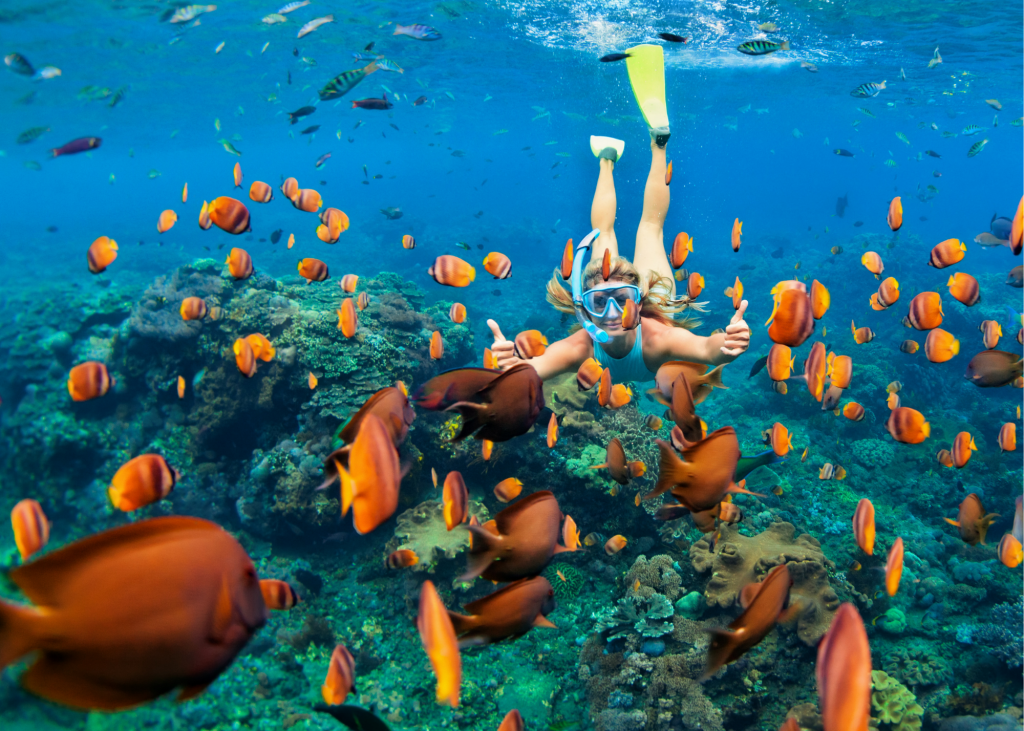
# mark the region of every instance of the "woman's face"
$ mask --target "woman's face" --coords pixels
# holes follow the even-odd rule
[[[616,338],[624,336],[627,332],[623,327],[622,316],[628,290],[615,290],[614,285],[628,286],[632,283],[622,279],[613,277],[600,285],[594,296],[592,311],[604,311],[604,317],[595,316],[592,312],[588,312],[591,320],[611,337]],[[611,301],[615,302],[615,306],[608,306]]]

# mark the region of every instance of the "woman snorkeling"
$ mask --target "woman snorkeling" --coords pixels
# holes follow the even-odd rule
[[[613,171],[624,150],[624,141],[606,137],[591,136],[591,150],[598,159],[600,170],[591,210],[592,232],[576,247],[570,294],[557,271],[547,286],[547,300],[562,312],[575,313],[581,329],[547,347],[542,355],[524,361],[517,356],[513,341],[506,340],[495,320],[487,320],[495,339],[491,349],[503,371],[523,361],[531,364],[543,380],[576,370],[591,356],[611,372],[613,383],[653,380],[660,365],[676,359],[715,365],[729,363],[749,348],[750,330],[743,318],[748,302],[743,300],[724,331],[704,338],[689,331],[698,322],[672,317],[690,303],[674,299],[675,283],[664,246],[663,229],[670,201],[669,187],[666,183],[666,147],[670,134],[665,100],[663,52],[661,46],[643,45],[629,50],[626,62],[633,91],[650,130],[652,160],[644,194],[643,211],[638,228],[633,263],[620,256],[615,232],[616,200]],[[639,323],[632,329],[624,328],[623,315],[632,302],[639,311]],[[608,277],[603,276],[602,262],[606,249],[611,255]],[[583,266],[587,249],[591,249],[590,264]]]

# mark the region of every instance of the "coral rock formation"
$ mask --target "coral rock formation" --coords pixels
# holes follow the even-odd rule
[[[400,549],[412,549],[421,560],[409,570],[433,573],[439,560],[455,558],[457,554],[469,547],[469,531],[464,523],[448,531],[444,520],[442,503],[435,500],[428,500],[402,513],[398,517],[394,535],[386,545],[385,555]],[[470,500],[467,510],[468,515],[477,517],[481,523],[487,522],[490,518],[486,509],[480,501]]]

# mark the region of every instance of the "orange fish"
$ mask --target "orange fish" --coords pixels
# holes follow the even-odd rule
[[[897,393],[890,393],[887,398],[887,406],[889,409],[891,411],[897,408],[901,405],[901,400]]]
[[[556,414],[552,413],[547,429],[547,438],[546,440],[548,448],[553,448],[557,442],[558,436],[558,423]]]
[[[321,688],[322,696],[327,705],[342,705],[354,687],[355,675],[355,660],[349,651],[339,643],[334,649],[331,656],[325,681]]]
[[[87,262],[90,273],[97,274],[102,272],[117,258],[118,247],[116,241],[106,236],[100,236],[91,244],[87,252]]]
[[[665,176],[665,184],[666,186],[670,185],[672,179],[673,167],[673,162],[669,161],[667,165]]]
[[[104,396],[109,390],[113,382],[105,365],[96,361],[87,361],[73,367],[70,371],[67,385],[69,393],[74,401],[86,401]]]
[[[461,659],[457,640],[451,619],[432,582],[427,579],[421,587],[418,613],[416,621],[422,644],[429,658],[437,679],[436,698],[438,703],[447,703],[454,708],[458,706],[461,681]]]
[[[692,272],[687,281],[687,288],[686,292],[687,296],[690,300],[696,299],[700,294],[704,288],[705,284],[704,278],[698,272]]]
[[[738,252],[741,246],[742,222],[737,218],[735,218],[731,234],[731,244],[734,252]]]
[[[803,450],[803,451],[801,455],[801,462],[805,462],[807,458],[809,451],[809,446]]]
[[[342,517],[352,508],[354,526],[359,535],[368,533],[392,516],[397,507],[399,490],[402,475],[397,452],[390,434],[383,421],[375,413],[367,413],[352,444],[347,471],[340,463],[337,467],[341,480],[341,495]]]
[[[583,391],[587,391],[594,387],[601,379],[603,374],[603,370],[596,359],[589,357],[579,367],[576,378],[578,390]],[[609,372],[609,390],[610,388],[610,370]]]
[[[293,177],[289,177],[281,184],[281,191],[287,199],[291,200],[298,195],[299,187],[297,180]]]
[[[289,249],[293,248],[293,247],[295,243],[295,237],[293,233],[288,235],[289,236],[287,244],[287,248]]]
[[[180,374],[177,378],[177,392],[179,399],[185,398],[184,397],[186,389],[186,383],[184,378]]]
[[[361,292],[356,299],[356,305],[359,311],[365,310],[369,305],[371,300],[369,294],[366,292]]]
[[[245,337],[253,352],[254,357],[265,362],[269,362],[276,356],[276,350],[268,339],[260,333],[255,333]]]
[[[225,262],[228,266],[229,272],[232,277],[237,280],[243,280],[248,278],[255,272],[250,255],[244,249],[238,248],[232,248]]]
[[[268,609],[279,611],[289,610],[299,603],[299,598],[294,589],[285,581],[273,579],[263,579],[259,582],[262,597]]]
[[[25,690],[54,702],[83,710],[113,711],[138,706],[180,687],[179,699],[193,698],[226,669],[268,617],[253,564],[236,540],[217,525],[204,520],[175,516],[139,521],[77,541],[9,573],[10,579],[38,606],[0,605],[5,631],[3,662],[8,665],[31,653],[33,661],[19,679]],[[72,587],[90,587],[94,590],[74,591]]]
[[[568,239],[565,249],[564,249],[559,271],[562,279],[568,281],[571,276],[573,265],[573,255],[574,257],[573,243],[573,239]]]
[[[341,309],[337,310],[338,320],[338,329],[342,330],[344,337],[349,338],[353,337],[356,333],[358,325],[358,316],[352,298],[345,298],[342,303]]]
[[[908,407],[901,407],[892,410],[886,425],[887,430],[896,441],[909,444],[920,444],[930,435],[931,426],[920,412]]]
[[[977,280],[973,276],[961,272],[957,272],[950,276],[947,285],[952,296],[966,306],[970,307],[980,301],[980,286]]]
[[[544,354],[548,343],[547,338],[538,330],[528,330],[519,333],[515,336],[514,343],[514,350],[517,356],[522,359],[530,359]]]
[[[656,440],[660,454],[658,480],[654,489],[642,499],[649,500],[670,489],[674,497],[682,504],[694,512],[710,510],[721,502],[727,492],[750,492],[732,482],[739,457],[739,444],[733,427],[724,427],[713,432],[697,443],[682,452],[685,462],[679,458],[670,444],[662,440]]]
[[[1020,565],[1024,560],[1024,548],[1021,543],[1012,534],[1008,533],[1003,536],[998,545],[997,554],[1001,562],[1009,568],[1013,569]]]
[[[769,442],[775,454],[780,457],[784,457],[791,450],[792,446],[791,436],[787,428],[779,422],[775,422],[772,427],[767,433]]]
[[[1014,256],[1020,255],[1024,246],[1024,197],[1022,197],[1012,221],[1009,242],[1010,249]]]
[[[444,354],[444,343],[440,331],[434,331],[431,336],[429,348],[429,352],[431,359],[438,360],[442,358]]]
[[[315,213],[322,207],[323,203],[322,198],[319,192],[313,189],[300,189],[290,200],[295,208],[304,212]]]
[[[834,353],[829,353],[826,359],[827,368],[826,375],[830,380],[832,385],[838,388],[843,389],[848,388],[852,379],[852,358],[849,356],[835,356]]]
[[[187,182],[183,185],[182,196],[182,203],[187,203],[188,195],[188,186]]]
[[[201,297],[184,297],[180,309],[181,318],[186,321],[201,320],[207,315],[207,308],[205,302]]]
[[[236,365],[244,377],[250,378],[255,374],[257,365],[255,355],[251,345],[245,338],[237,338],[233,345],[233,349]]]
[[[784,381],[791,376],[795,360],[793,357],[791,348],[785,345],[776,343],[770,349],[767,358],[766,365],[769,378],[775,381]]]
[[[603,254],[601,268],[603,280],[607,281],[609,279],[611,272],[611,250],[606,248]]]
[[[936,292],[921,292],[913,298],[910,304],[909,313],[903,320],[904,325],[919,330],[930,330],[940,326],[944,315],[942,308],[940,295]]]
[[[823,398],[825,380],[827,372],[827,359],[825,346],[821,341],[814,343],[808,356],[804,363],[804,370],[808,391],[817,401],[821,402]]]
[[[738,310],[743,301],[744,287],[740,279],[737,276],[733,286],[725,290],[725,295],[731,298],[734,310]]]
[[[876,334],[868,327],[856,328],[854,321],[851,320],[851,329],[856,345],[864,344],[872,341]]]
[[[885,573],[885,584],[887,593],[891,596],[895,596],[898,590],[902,574],[904,559],[904,549],[902,537],[897,537],[888,553],[886,562]]]
[[[320,213],[321,224],[317,227],[316,232],[317,236],[320,240],[330,244],[336,243],[339,239],[341,234],[349,228],[350,222],[347,214],[336,208],[330,207]]]
[[[242,173],[240,163],[236,162],[233,168],[233,178],[235,187],[241,187],[242,179]]]
[[[481,440],[481,449],[482,459],[485,461],[489,461],[493,451],[494,443],[493,441],[485,439]]]
[[[574,551],[579,550],[582,545],[579,531],[575,522],[572,517],[567,515],[564,522],[562,532],[563,542],[567,551]]]
[[[967,249],[965,244],[957,239],[954,238],[943,241],[932,248],[928,264],[938,269],[942,269],[960,262],[964,257]]]
[[[973,546],[979,544],[985,545],[987,531],[999,514],[987,514],[977,494],[971,493],[959,504],[958,520],[954,521],[948,518],[943,518],[946,522],[959,528],[960,537],[966,543]]]
[[[407,549],[399,549],[388,555],[385,560],[385,568],[393,570],[397,569],[410,567],[419,563],[419,558],[413,550]]]
[[[359,278],[358,275],[350,274],[346,274],[341,278],[340,285],[342,290],[347,293],[354,293],[357,287]]]
[[[437,474],[436,469],[432,467],[431,470],[431,475],[433,486],[436,489],[438,486],[438,478]]]
[[[465,321],[467,314],[465,306],[457,302],[451,305],[449,312],[449,318],[453,323],[460,324]]]
[[[498,369],[497,358],[489,348],[485,348],[483,359],[483,367],[486,369],[490,369],[494,370]]]
[[[170,209],[167,209],[162,212],[158,218],[157,227],[158,233],[162,234],[172,228],[178,219],[176,212]]]
[[[475,278],[476,273],[474,267],[460,258],[450,255],[443,255],[436,258],[427,273],[438,283],[446,286],[459,287],[467,287]]]
[[[679,232],[675,238],[671,249],[670,260],[673,269],[681,268],[689,253],[693,252],[693,239],[685,232]]]
[[[496,252],[490,252],[483,261],[483,265],[486,271],[491,274],[495,279],[504,279],[510,277],[512,265],[510,260],[506,255]]]
[[[315,281],[320,282],[324,281],[329,278],[329,271],[326,263],[316,258],[305,258],[298,261],[297,270],[300,276],[306,279],[307,286]]]
[[[871,707],[872,682],[871,673],[871,653],[864,624],[855,606],[850,603],[842,603],[834,616],[828,630],[819,644],[815,672],[823,728],[829,731],[867,731]]]
[[[947,362],[960,352],[960,342],[950,333],[940,328],[936,328],[929,331],[924,347],[925,355],[930,362],[937,363]]]
[[[107,494],[114,507],[125,512],[130,512],[154,503],[166,497],[180,478],[180,474],[168,464],[162,456],[155,454],[143,454],[127,462],[117,470],[108,489]]]
[[[609,409],[615,410],[629,403],[632,396],[631,390],[624,384],[614,384],[612,387],[610,397],[607,405]]]
[[[983,334],[983,343],[986,349],[993,349],[997,347],[999,340],[1003,334],[999,322],[992,320],[984,320],[979,327]]]
[[[815,320],[821,319],[829,308],[831,300],[829,290],[816,279],[812,283],[810,295],[813,316]]]
[[[888,277],[881,282],[877,292],[877,302],[881,305],[883,309],[888,307],[895,303],[900,298],[899,283],[894,277]]]
[[[307,383],[310,390],[314,390],[318,384],[318,380],[316,376],[311,372],[308,373]]]
[[[875,525],[875,513],[873,505],[869,499],[863,497],[858,503],[853,519],[853,530],[856,543],[860,549],[869,555],[873,555],[873,550],[876,532]]]
[[[868,270],[878,278],[880,274],[884,271],[884,265],[880,256],[877,252],[869,251],[862,255],[861,262]]]
[[[936,453],[936,458],[939,463],[946,467],[953,468],[953,460],[951,452],[943,448]]]
[[[623,549],[627,544],[627,539],[621,535],[616,535],[607,540],[604,546],[604,549],[607,555],[614,555]]]
[[[903,211],[901,199],[899,196],[893,198],[889,205],[887,217],[887,222],[891,230],[895,232],[901,228],[903,221]]]
[[[522,490],[523,484],[519,479],[512,477],[501,481],[494,487],[494,493],[497,499],[503,503],[507,503],[519,496]]]
[[[856,422],[864,419],[866,411],[863,406],[855,402],[848,402],[843,408],[842,413],[846,418]]]
[[[906,340],[901,343],[900,347],[900,351],[904,353],[911,354],[917,353],[920,347],[916,341],[910,340]]]
[[[788,610],[790,591],[793,582],[788,568],[785,563],[770,570],[762,582],[748,585],[743,589],[745,611],[725,629],[709,629],[711,639],[702,680],[710,677],[725,665],[734,661],[761,642],[779,620],[795,614],[795,608]]]
[[[207,230],[212,227],[213,223],[209,214],[209,205],[207,201],[204,201],[198,217],[198,225],[203,230]]]
[[[779,731],[800,731],[800,727],[798,721],[793,717],[788,717],[779,728]]]
[[[236,235],[251,231],[250,214],[246,206],[239,201],[231,197],[221,196],[210,202],[207,208],[207,212],[211,222],[226,232]]]
[[[401,242],[404,249],[410,250],[415,248],[416,244],[415,238],[412,235],[404,234]]]
[[[627,299],[622,314],[622,326],[624,330],[633,330],[640,324],[641,318],[641,310],[639,305],[632,299]]]
[[[795,347],[803,344],[813,331],[814,327],[813,310],[810,299],[804,290],[786,287],[776,291],[776,306],[769,320],[766,324],[770,324],[768,333],[773,342]]]
[[[14,506],[11,513],[11,521],[16,545],[23,562],[44,547],[48,542],[50,531],[50,524],[45,515],[40,504],[36,501],[31,499],[23,499]]]
[[[250,200],[260,203],[269,203],[273,198],[273,191],[270,185],[260,181],[254,181],[251,185],[249,191],[249,196]]]
[[[466,485],[461,473],[454,471],[448,473],[443,484],[442,500],[445,523],[449,532],[466,521],[467,517],[469,497]]]
[[[1010,421],[1002,425],[999,432],[997,442],[1002,451],[1012,452],[1016,450],[1016,425]]]
[[[952,444],[951,455],[954,467],[958,468],[963,468],[970,460],[972,451],[978,451],[973,437],[968,431],[962,431],[956,435]]]

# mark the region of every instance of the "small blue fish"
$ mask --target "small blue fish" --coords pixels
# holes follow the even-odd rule
[[[207,369],[203,368],[195,375],[192,381],[192,387],[194,391],[199,385],[206,373]]]
[[[377,54],[362,52],[352,52],[352,57],[357,61],[373,61],[381,57]]]
[[[417,24],[406,26],[396,24],[396,28],[393,35],[405,35],[417,40],[428,41],[433,41],[438,40],[442,37],[440,32],[429,26],[422,24]]]
[[[868,98],[876,96],[882,90],[886,88],[886,81],[884,80],[880,83],[870,82],[862,84],[850,92],[851,96],[859,98]]]
[[[961,134],[965,136],[971,136],[981,132],[984,128],[980,126],[972,124],[967,126],[963,129]]]

